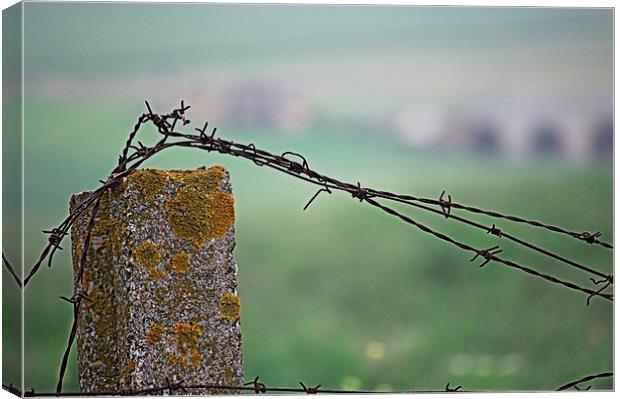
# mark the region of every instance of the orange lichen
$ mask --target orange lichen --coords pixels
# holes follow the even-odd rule
[[[175,325],[173,329],[173,333],[175,337],[176,349],[177,353],[170,353],[166,356],[170,362],[178,364],[184,369],[190,366],[199,367],[204,356],[199,349],[199,340],[203,334],[203,329],[196,324],[184,322],[180,322]]]
[[[107,237],[110,233],[116,226],[116,221],[113,219],[101,219],[95,223],[91,232],[91,238],[100,237]]]
[[[81,331],[95,338],[91,340],[78,340],[79,350],[89,354],[90,361],[83,370],[86,376],[96,375],[103,389],[114,389],[126,362],[120,363],[116,349],[119,317],[112,289],[113,275],[108,272],[110,255],[115,255],[120,251],[119,238],[119,225],[113,217],[114,201],[121,192],[116,185],[101,195],[94,225],[90,233],[90,245],[88,251],[88,261],[81,267],[85,237],[87,233],[87,227],[92,216],[93,204],[84,209],[78,223],[72,228],[72,240],[74,244],[74,272],[77,279],[77,271],[82,270],[81,281],[76,281],[76,285],[86,294],[87,299],[81,302],[82,306],[79,321]],[[80,207],[88,197],[89,193],[85,193],[71,197],[71,209],[74,211]]]
[[[238,319],[240,314],[240,301],[238,296],[233,293],[228,292],[222,295],[219,301],[220,313],[221,317],[230,321],[234,321]]]
[[[131,377],[135,370],[137,366],[138,362],[136,359],[132,359],[127,362],[127,363],[123,369],[122,374],[123,377],[125,381],[127,381],[131,379]]]
[[[200,169],[180,175],[180,180],[185,188],[188,189],[198,191],[214,191],[219,189],[220,183],[226,176],[226,173],[224,168],[220,166],[214,166],[208,169]]]
[[[131,186],[136,187],[147,201],[152,201],[160,193],[161,193],[167,182],[167,172],[159,170],[147,169],[139,169],[130,174],[128,178]]]
[[[128,185],[127,180],[127,178],[122,178],[122,179],[116,182],[111,188],[111,196],[117,199],[126,191]]]
[[[91,249],[99,250],[106,249],[111,250],[113,254],[117,254],[120,247],[118,235],[118,229],[117,222],[112,216],[112,203],[113,189],[112,189],[103,193],[103,194],[100,198],[96,221],[90,233],[91,245]],[[92,211],[87,211],[84,216],[88,219],[90,219]]]
[[[190,268],[190,264],[189,255],[185,252],[179,252],[181,253],[174,254],[170,262],[166,267],[171,270],[177,275],[183,275],[187,273]]]
[[[90,268],[85,268],[83,272],[82,277],[81,289],[87,294],[88,294],[88,289],[90,282],[92,279],[93,273]]]
[[[176,177],[175,180],[180,180],[181,185],[175,197],[166,201],[167,218],[173,232],[176,236],[192,243],[198,248],[206,242],[217,237],[223,237],[232,225],[234,221],[234,198],[231,194],[220,191],[219,186],[222,179],[226,176],[223,167],[215,166],[207,170],[198,170]]]
[[[160,341],[162,336],[164,332],[164,327],[159,324],[155,323],[150,326],[148,331],[146,335],[146,340],[148,345],[152,347],[156,346],[156,344]]]
[[[87,309],[91,310],[92,309],[95,317],[101,319],[101,317],[113,311],[112,302],[109,294],[99,288],[94,287],[89,294],[88,300],[83,301],[82,303]]]
[[[159,278],[163,278],[167,275],[163,271],[156,269],[160,261],[162,256],[153,243],[147,241],[138,246],[134,251],[134,255],[139,264],[146,269],[149,273],[149,278],[152,280]]]

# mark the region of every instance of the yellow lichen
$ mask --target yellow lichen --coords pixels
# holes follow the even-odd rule
[[[164,327],[159,324],[155,323],[150,326],[148,331],[146,335],[146,340],[148,345],[152,347],[156,346],[156,345],[161,339],[162,335],[164,332]]]
[[[167,356],[168,361],[171,363],[180,363],[180,357],[173,353],[168,353]]]
[[[147,241],[143,243],[134,250],[134,255],[139,264],[146,269],[149,273],[149,278],[152,280],[159,278],[163,278],[167,275],[163,271],[156,269],[160,261],[162,256],[153,243]]]
[[[177,275],[184,275],[189,271],[190,265],[189,255],[185,252],[181,252],[173,255],[171,261],[167,266],[167,268],[173,271]]]
[[[170,362],[178,364],[183,368],[190,366],[199,367],[204,356],[199,349],[199,340],[203,333],[203,329],[196,324],[184,322],[180,322],[175,325],[172,332],[174,333],[177,353],[170,353],[166,356]]]
[[[83,272],[82,278],[82,282],[81,286],[82,290],[83,291],[87,294],[88,294],[88,290],[89,284],[93,277],[93,273],[90,268],[85,268]]]
[[[127,363],[123,369],[122,374],[125,381],[131,380],[130,379],[135,370],[137,366],[138,362],[136,359],[132,359],[127,362]]]
[[[85,375],[90,376],[96,374],[102,388],[109,390],[114,388],[122,369],[116,350],[116,337],[118,329],[118,319],[117,308],[111,288],[113,275],[109,273],[109,255],[114,254],[120,247],[117,240],[119,227],[112,218],[114,190],[107,190],[100,198],[96,220],[90,233],[90,244],[88,252],[88,259],[82,270],[81,281],[76,282],[86,295],[86,300],[82,301],[82,309],[79,316],[79,322],[89,336],[93,336],[96,340],[78,340],[78,349],[92,354],[91,361],[84,369]],[[72,236],[74,243],[74,272],[80,270],[83,256],[84,239],[87,233],[87,226],[92,215],[93,206],[92,204],[81,214],[79,221],[80,229],[73,229]],[[71,210],[75,210],[88,196],[84,194],[72,198]]]
[[[122,179],[118,181],[112,186],[111,193],[112,197],[119,199],[118,198],[126,191],[127,187],[127,180],[126,178],[122,178]]]
[[[238,319],[240,314],[240,301],[238,296],[233,293],[226,293],[222,295],[219,301],[220,313],[221,317],[230,321],[234,321]]]
[[[83,245],[81,241],[79,236],[76,234],[72,236],[72,240],[75,244],[74,245],[74,249],[75,247],[73,259],[75,265],[79,265],[81,261],[83,249]]]
[[[99,319],[112,311],[113,311],[110,295],[106,292],[100,289],[95,287],[91,291],[88,295],[88,299],[82,302],[86,308],[90,310],[92,309],[95,317]]]
[[[120,194],[119,187],[123,185],[117,184],[105,192],[100,198],[96,222],[93,226],[90,234],[93,249],[98,250],[109,249],[113,255],[118,256],[120,252],[119,223],[112,217],[113,211],[112,206],[112,199],[117,198]],[[90,218],[90,212],[87,212],[87,217]]]
[[[113,219],[103,219],[96,222],[91,232],[91,237],[95,238],[96,237],[104,236],[105,237],[109,235],[112,230],[116,227],[116,221]]]
[[[231,194],[219,191],[219,184],[226,174],[222,167],[216,166],[206,170],[199,170],[188,173],[173,179],[180,180],[181,185],[175,197],[166,201],[167,218],[173,232],[178,237],[190,242],[199,247],[211,239],[224,236],[234,222],[234,198]]]
[[[113,256],[120,256],[120,251],[121,245],[119,235],[119,228],[117,227],[110,231],[108,239],[108,242],[112,251]],[[117,226],[117,224],[114,225]]]
[[[232,386],[236,384],[237,383],[236,379],[236,375],[233,369],[229,367],[225,367],[224,370],[224,380],[225,384]]]
[[[165,171],[149,169],[139,169],[130,174],[128,178],[131,186],[136,187],[147,201],[151,201],[162,191],[166,184],[167,180],[167,175]]]
[[[183,174],[179,178],[186,189],[201,191],[214,191],[219,189],[220,182],[226,177],[226,173],[223,167],[219,166],[214,166],[208,169],[200,169]]]

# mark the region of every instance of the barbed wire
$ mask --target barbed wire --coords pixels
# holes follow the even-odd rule
[[[504,231],[494,224],[490,227],[454,214],[452,208],[543,228],[556,233],[565,234],[591,244],[595,243],[612,250],[613,245],[599,240],[601,233],[578,233],[545,223],[452,202],[452,196],[442,192],[438,200],[392,193],[362,186],[359,181],[355,184],[347,183],[312,170],[303,155],[289,151],[277,155],[258,148],[253,144],[242,144],[216,137],[216,128],[207,133],[208,121],[200,128],[194,128],[198,134],[175,131],[178,120],[185,126],[191,123],[185,114],[190,107],[181,102],[181,106],[166,114],[155,114],[147,101],[145,102],[148,112],[141,114],[129,135],[116,166],[105,180],[100,180],[101,185],[80,202],[58,226],[43,233],[48,234],[48,243],[22,283],[3,253],[3,262],[20,288],[25,288],[45,261],[51,268],[55,252],[63,249],[60,245],[74,223],[83,213],[92,208],[84,242],[77,276],[75,280],[73,293],[70,298],[61,297],[73,305],[73,323],[61,364],[56,393],[60,394],[70,352],[76,336],[77,320],[82,300],[89,300],[81,290],[81,282],[90,245],[90,235],[94,227],[101,197],[105,192],[130,174],[146,161],[158,153],[173,147],[198,149],[251,160],[258,167],[266,166],[301,180],[320,187],[304,207],[304,211],[323,193],[331,194],[335,191],[345,192],[357,199],[400,219],[424,232],[474,254],[471,260],[482,259],[481,267],[491,262],[514,268],[557,285],[588,294],[587,305],[594,296],[613,301],[613,294],[602,292],[613,284],[613,276],[554,253]],[[416,221],[412,218],[382,204],[377,200],[386,200],[414,207],[481,229],[498,238],[504,238],[597,277],[601,280],[590,279],[594,286],[602,287],[595,290],[553,276],[498,256],[502,251],[497,245],[486,249],[480,249],[459,241]],[[147,147],[140,141],[134,142],[141,128],[150,122],[162,137],[153,147]]]
[[[582,232],[571,231],[560,227],[534,220],[490,210],[486,210],[479,208],[454,202],[452,202],[450,198],[447,202],[440,197],[438,200],[427,198],[419,198],[406,195],[402,195],[397,198],[404,199],[408,199],[430,204],[439,205],[446,208],[449,216],[449,209],[452,208],[464,210],[471,213],[481,214],[496,218],[508,220],[512,222],[527,224],[531,226],[542,228],[553,232],[567,235],[590,244],[596,244],[608,249],[614,249],[612,244],[598,239],[602,235],[600,231],[592,233],[586,231]]]
[[[184,114],[191,107],[183,105],[169,114],[162,115],[154,114],[147,102],[148,112],[140,116],[124,147],[117,166],[99,189],[95,191],[58,227],[46,232],[50,235],[48,244],[24,281],[25,286],[37,271],[44,260],[48,257],[48,266],[51,266],[53,256],[56,250],[61,249],[59,245],[78,215],[117,181],[126,176],[144,161],[159,152],[170,147],[188,147],[211,151],[252,160],[258,166],[268,166],[316,185],[322,186],[305,206],[304,211],[323,192],[331,194],[333,190],[345,191],[361,201],[374,197],[389,200],[416,207],[477,228],[497,237],[507,239],[602,279],[591,281],[596,285],[606,282],[605,288],[613,283],[613,275],[605,273],[562,256],[501,230],[496,224],[489,226],[455,215],[449,211],[454,208],[546,228],[557,233],[568,234],[583,241],[603,244],[607,248],[614,248],[610,244],[597,240],[601,233],[577,233],[544,223],[519,217],[481,209],[453,202],[450,195],[445,200],[443,191],[438,200],[392,193],[369,188],[362,188],[359,182],[355,185],[320,174],[310,169],[304,156],[290,151],[277,155],[256,148],[254,144],[245,145],[214,137],[217,129],[213,129],[210,135],[206,134],[208,122],[200,129],[194,129],[200,134],[186,134],[173,131],[178,120],[183,120],[183,126],[189,123]],[[148,148],[139,141],[137,147],[133,143],[142,125],[150,121],[164,137],[155,146]],[[591,295],[609,298],[595,290],[586,290],[568,286]],[[186,139],[172,143],[165,143],[169,137]],[[440,209],[432,208],[423,204],[437,205]],[[290,159],[291,155],[299,159],[301,163]],[[547,280],[565,285],[554,280]],[[131,162],[135,163],[128,168]]]
[[[167,378],[165,384],[139,389],[122,389],[114,391],[78,392],[67,391],[63,392],[36,392],[34,388],[23,392],[12,384],[1,386],[7,391],[21,397],[78,396],[82,397],[103,396],[142,396],[154,394],[172,394],[176,392],[187,393],[191,389],[197,389],[217,391],[235,391],[239,393],[252,393],[256,394],[275,393],[336,394],[381,394],[390,393],[395,394],[418,393],[450,393],[485,392],[478,390],[474,391],[462,389],[462,384],[452,388],[449,381],[442,390],[422,390],[418,389],[400,390],[376,390],[336,389],[322,388],[322,385],[308,386],[299,380],[300,387],[277,387],[267,386],[258,376],[240,386],[217,384],[185,384],[181,382],[172,382]],[[600,374],[589,375],[562,385],[555,391],[562,391],[572,388],[579,390],[591,390],[591,385],[584,389],[579,388],[579,384],[599,379],[613,378],[613,372],[605,372]]]
[[[609,378],[613,378],[613,372],[606,372],[593,375],[589,375],[563,385],[556,389],[556,391],[563,391],[568,389],[573,388],[577,390],[581,390],[578,385],[583,383],[598,379]],[[589,390],[592,386],[588,386],[585,390]]]

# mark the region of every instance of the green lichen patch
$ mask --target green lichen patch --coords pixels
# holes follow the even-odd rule
[[[221,181],[226,176],[223,168],[215,166],[207,170],[198,170],[182,175],[176,175],[173,180],[179,180],[182,184],[175,197],[166,200],[167,220],[174,234],[178,237],[192,243],[199,248],[210,239],[223,237],[233,224],[235,216],[234,211],[234,198],[231,194],[220,191],[219,186]]]
[[[235,321],[239,318],[240,312],[240,301],[238,296],[233,293],[227,292],[221,296],[220,301],[219,299],[220,315],[221,317],[230,321]]]
[[[152,280],[159,278],[163,278],[167,275],[163,271],[156,269],[162,257],[161,253],[159,252],[157,248],[153,243],[147,241],[138,246],[134,251],[134,255],[139,264],[149,272],[149,278]]]
[[[144,198],[145,200],[150,201],[154,200],[157,195],[162,192],[167,183],[167,172],[161,170],[145,169],[139,169],[131,173],[128,178],[129,182],[131,186],[137,188]]]

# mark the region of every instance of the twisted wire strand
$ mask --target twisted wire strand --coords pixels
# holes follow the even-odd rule
[[[444,191],[438,200],[392,193],[364,187],[359,184],[347,183],[312,170],[304,156],[298,153],[287,151],[279,156],[258,148],[253,144],[242,144],[215,137],[216,129],[207,135],[208,122],[202,129],[195,128],[198,134],[185,133],[174,130],[178,121],[182,120],[184,126],[189,123],[184,114],[190,107],[181,102],[181,107],[162,115],[154,113],[146,101],[148,112],[141,115],[131,131],[118,159],[118,163],[105,181],[74,208],[58,227],[44,233],[49,234],[48,243],[22,283],[3,253],[3,263],[20,288],[25,287],[38,272],[44,260],[51,268],[55,251],[62,250],[61,243],[77,219],[92,206],[92,214],[88,225],[78,274],[71,299],[63,298],[73,304],[73,324],[62,360],[56,394],[62,393],[62,384],[67,365],[68,357],[76,335],[78,316],[82,300],[88,300],[78,288],[86,266],[86,256],[90,247],[90,235],[94,226],[100,199],[104,193],[130,174],[146,161],[158,153],[172,147],[198,149],[251,160],[257,167],[265,166],[319,187],[319,189],[305,206],[304,211],[322,193],[332,194],[332,190],[345,192],[357,199],[400,219],[424,232],[474,254],[472,261],[481,258],[481,267],[493,261],[543,279],[551,283],[588,294],[588,305],[592,297],[599,297],[613,302],[613,294],[602,292],[613,283],[613,276],[571,260],[501,230],[494,224],[490,227],[451,213],[452,208],[543,228],[558,233],[568,235],[588,243],[597,244],[612,250],[612,245],[599,239],[600,233],[578,233],[545,223],[452,202],[452,196],[444,197]],[[504,238],[602,279],[598,281],[591,279],[594,285],[603,284],[602,288],[594,290],[555,277],[498,256],[503,251],[497,246],[485,249],[477,249],[465,243],[456,240],[378,202],[373,198],[391,201],[414,207],[481,229],[498,238]],[[149,121],[163,137],[153,147],[147,147],[139,141],[137,147],[134,142],[141,128]],[[318,393],[318,387],[306,387],[302,382],[303,392]],[[213,389],[233,389],[248,390],[247,387],[213,387]],[[345,393],[345,391],[332,390],[333,393]],[[170,138],[177,140],[169,143]],[[445,391],[451,391],[447,385]],[[271,388],[276,391],[281,388]]]

